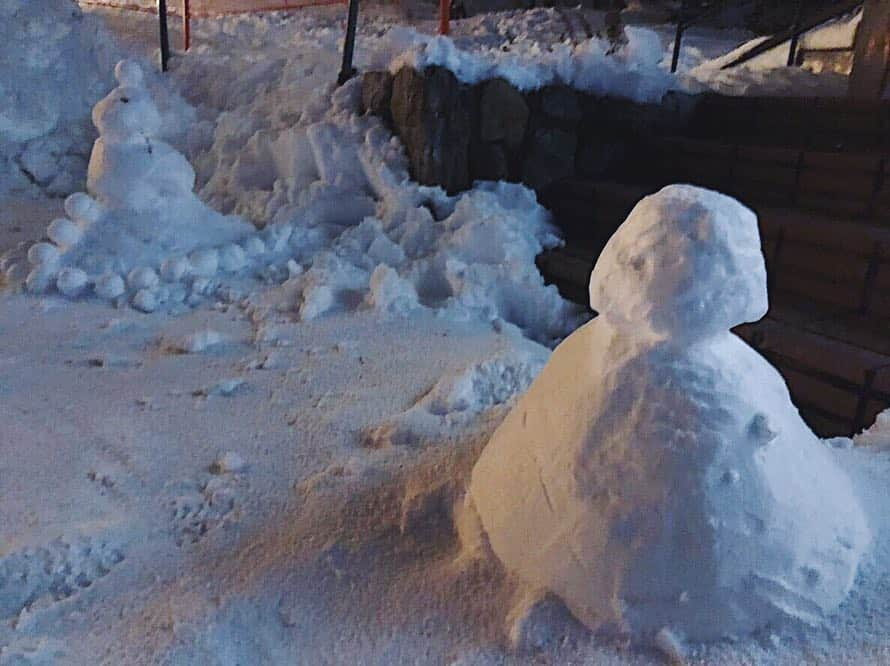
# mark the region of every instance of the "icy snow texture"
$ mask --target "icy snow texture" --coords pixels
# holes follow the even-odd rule
[[[33,268],[26,282],[30,292],[44,292],[54,283],[59,292],[68,297],[80,296],[93,284],[96,296],[112,299],[122,294],[122,279],[133,293],[133,305],[144,311],[154,311],[170,293],[159,288],[159,269],[167,277],[182,277],[190,271],[205,278],[216,272],[215,250],[206,246],[235,242],[254,230],[252,226],[236,218],[226,218],[207,207],[191,192],[196,175],[184,157],[156,136],[162,125],[161,116],[144,84],[141,67],[132,61],[120,61],[114,71],[120,85],[94,106],[93,120],[100,133],[90,159],[87,185],[94,199],[80,192],[69,197],[64,208],[69,217],[52,221],[47,232],[58,251],[42,246],[27,256]],[[173,270],[163,261],[188,254],[194,264],[183,270]],[[230,249],[227,256],[242,256]]]
[[[405,65],[420,69],[432,65],[439,65],[452,71],[462,82],[475,83],[500,76],[521,90],[533,90],[550,84],[561,83],[592,93],[630,98],[641,102],[658,101],[668,91],[679,87],[674,77],[658,66],[664,55],[664,48],[657,34],[652,30],[636,27],[625,27],[626,43],[617,48],[606,37],[596,36],[575,43],[556,39],[550,43],[524,38],[502,44],[491,44],[478,38],[454,38],[427,35],[410,28],[395,28],[389,30],[378,52],[372,56],[371,67],[390,69],[393,73]],[[531,10],[545,16],[554,10]]]
[[[0,117],[0,192],[33,190],[35,185],[52,194],[68,194],[82,183],[90,147],[95,135],[89,124],[89,109],[110,87],[110,71],[114,61],[114,42],[97,19],[83,14],[72,0],[4,0],[0,5]]]
[[[789,619],[815,624],[841,603],[849,591],[871,535],[846,474],[835,465],[830,448],[816,438],[801,419],[778,372],[726,328],[758,316],[766,306],[763,260],[758,251],[756,217],[731,198],[687,186],[671,186],[641,202],[610,242],[590,281],[594,307],[605,308],[602,315],[574,333],[556,349],[544,370],[494,434],[472,472],[470,493],[493,549],[504,564],[532,586],[555,592],[589,628],[616,631],[651,641],[664,627],[691,640],[706,640],[744,633]]]

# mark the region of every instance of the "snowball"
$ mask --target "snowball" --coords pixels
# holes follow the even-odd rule
[[[287,270],[289,279],[292,279],[302,274],[304,271],[303,267],[293,259],[289,259],[286,265]]]
[[[252,236],[243,241],[243,248],[248,257],[255,257],[265,253],[266,247],[262,240],[256,236]]]
[[[241,270],[246,264],[246,258],[244,250],[238,245],[233,243],[223,246],[219,252],[219,264],[223,271],[234,272]]]
[[[122,277],[113,273],[107,273],[102,275],[96,280],[95,287],[96,294],[101,298],[109,300],[116,298],[124,293],[125,289],[125,284]]]
[[[712,192],[684,186],[665,190],[643,201],[609,242],[591,277],[591,294],[602,315],[567,337],[492,437],[471,473],[470,493],[493,550],[505,567],[531,586],[553,592],[593,631],[616,627],[649,641],[667,626],[659,641],[670,649],[673,635],[696,641],[744,634],[788,621],[816,624],[840,605],[849,593],[871,533],[849,478],[800,417],[778,372],[727,328],[758,315],[766,307],[764,267],[756,246],[756,218],[743,206]]]
[[[56,286],[59,292],[68,297],[75,297],[81,294],[85,288],[88,282],[88,277],[86,273],[80,269],[68,267],[61,270],[58,275],[56,281]]]
[[[42,242],[32,245],[29,249],[27,255],[28,261],[33,265],[56,265],[60,257],[60,253],[58,247],[49,243]]]
[[[189,260],[184,257],[174,257],[163,260],[160,268],[162,278],[168,282],[178,282],[184,278],[189,272],[191,266]]]
[[[39,294],[48,290],[53,281],[56,276],[56,270],[51,266],[45,264],[37,266],[30,271],[25,281],[25,286],[29,293],[35,294]]]
[[[140,65],[136,62],[132,60],[121,60],[115,67],[114,73],[117,81],[123,86],[140,87],[144,84],[144,76]]]
[[[76,245],[82,237],[82,230],[73,222],[66,218],[60,218],[51,222],[47,230],[47,234],[50,240],[63,249]]]
[[[159,281],[158,275],[152,268],[146,267],[136,267],[127,276],[127,283],[130,288],[134,290],[149,289],[156,287]]]
[[[98,221],[101,214],[101,206],[93,199],[84,193],[79,192],[72,194],[66,198],[64,205],[65,213],[72,219],[78,222],[83,226],[88,226]]]
[[[135,308],[146,313],[150,313],[157,309],[158,305],[158,300],[155,292],[149,289],[141,289],[134,295],[132,303]]]
[[[201,277],[211,277],[216,274],[219,264],[219,253],[213,248],[207,249],[200,249],[190,253],[188,257],[192,274]]]

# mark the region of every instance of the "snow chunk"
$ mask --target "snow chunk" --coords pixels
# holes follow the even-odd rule
[[[210,329],[204,329],[187,335],[181,339],[169,341],[165,340],[162,346],[166,349],[178,353],[200,353],[225,342],[227,337],[217,331]]]
[[[239,473],[245,470],[247,465],[241,456],[234,452],[230,451],[224,454],[217,460],[212,463],[209,468],[210,473],[215,475]]]
[[[492,437],[471,474],[470,493],[496,556],[531,587],[552,591],[592,630],[612,629],[649,642],[665,627],[689,640],[713,640],[792,620],[816,624],[845,599],[871,536],[850,480],[799,416],[779,373],[727,329],[765,310],[765,280],[758,248],[756,219],[746,208],[720,195],[687,186],[672,186],[641,202],[612,239],[591,277],[591,293],[602,314],[565,340]]]
[[[886,448],[890,447],[890,409],[881,412],[877,415],[874,424],[870,427],[857,435],[853,436],[853,444],[861,446],[870,446],[882,448]]]

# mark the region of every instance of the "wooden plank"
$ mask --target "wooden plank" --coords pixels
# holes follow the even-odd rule
[[[838,197],[856,200],[849,203],[859,208],[866,208],[874,191],[874,181],[876,173],[849,169],[829,169],[808,167],[801,171],[799,187],[802,194],[828,194]]]
[[[849,83],[849,95],[853,98],[879,100],[887,84],[890,61],[890,0],[865,0],[863,8],[863,16],[858,30],[854,46],[854,61]]]
[[[856,312],[861,305],[862,286],[850,283],[836,283],[816,274],[808,274],[779,268],[776,278],[776,288],[815,303],[822,303]]]
[[[804,151],[802,166],[833,170],[865,172],[872,176],[880,169],[883,153],[860,153],[813,151]]]
[[[751,326],[746,335],[759,337],[761,341],[757,347],[768,353],[774,353],[791,360],[805,368],[815,369],[846,382],[853,386],[859,386],[864,382],[866,371],[880,367],[890,361],[890,357],[853,346],[768,317]]]
[[[782,249],[778,269],[782,271],[791,270],[803,275],[816,274],[822,279],[836,283],[852,283],[853,289],[861,289],[864,285],[864,280],[868,267],[868,258],[862,255],[842,254],[833,248],[800,243],[784,243]]]
[[[769,163],[782,164],[796,166],[800,157],[800,149],[791,147],[775,146],[741,145],[738,148],[738,159],[741,161],[747,161],[761,163]]]

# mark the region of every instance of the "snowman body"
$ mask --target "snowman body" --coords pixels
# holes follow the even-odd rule
[[[727,197],[688,186],[674,186],[642,201],[606,247],[591,277],[591,303],[602,314],[566,339],[490,440],[472,473],[470,495],[497,558],[529,585],[556,593],[589,628],[649,638],[665,626],[696,641],[741,634],[788,619],[814,624],[846,598],[869,537],[866,522],[848,478],[834,463],[831,450],[814,436],[795,410],[784,382],[775,369],[727,329],[761,317],[766,309],[765,275],[754,214]]]
[[[161,208],[175,202],[188,201],[194,197],[192,190],[195,178],[194,171],[186,159],[165,142],[138,134],[123,141],[110,140],[101,136],[95,143],[92,151],[88,176],[88,190],[109,208],[143,212]]]
[[[141,71],[133,64],[124,62],[116,72],[120,84],[94,107],[92,117],[100,135],[94,146],[89,164],[87,185],[90,192],[108,208],[133,210],[137,213],[169,206],[172,202],[192,199],[195,176],[193,169],[184,156],[157,137],[161,130],[161,117],[144,83]]]

